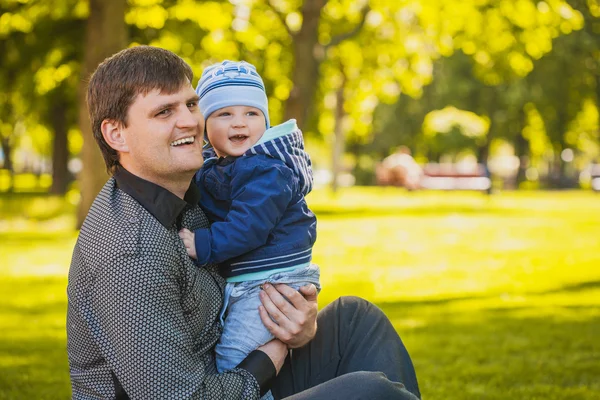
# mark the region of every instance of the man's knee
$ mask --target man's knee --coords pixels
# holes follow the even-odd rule
[[[355,296],[342,296],[334,301],[334,305],[338,308],[343,311],[354,313],[363,311],[374,307],[374,305],[368,301],[362,298]]]
[[[362,298],[354,296],[344,296],[337,299],[334,303],[336,310],[339,314],[342,321],[351,321],[357,318],[359,318],[365,322],[372,323],[376,323],[378,320],[387,319],[384,313],[376,306],[372,303]]]
[[[352,398],[359,399],[404,399],[405,390],[403,385],[399,383],[390,381],[383,372],[359,371],[346,374],[340,377],[344,382],[352,388]]]

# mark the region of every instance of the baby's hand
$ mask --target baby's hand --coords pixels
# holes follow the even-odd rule
[[[179,235],[183,242],[189,256],[194,259],[197,259],[197,256],[195,246],[195,237],[194,233],[189,230],[185,228],[184,228],[179,231]]]

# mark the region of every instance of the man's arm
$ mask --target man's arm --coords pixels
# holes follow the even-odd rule
[[[255,249],[265,244],[272,229],[276,225],[288,206],[293,196],[295,182],[293,172],[279,160],[266,160],[258,157],[240,158],[236,163],[244,164],[236,169],[235,175],[231,182],[231,206],[225,221],[213,223],[209,229],[199,229],[194,231],[197,259],[200,264],[217,263],[236,257]]]
[[[127,394],[132,398],[146,398],[150,399],[175,398],[258,399],[260,390],[259,383],[265,383],[265,379],[253,375],[249,370],[264,371],[271,367],[270,378],[276,374],[273,364],[268,358],[250,355],[245,364],[249,369],[240,368],[221,374],[211,374],[209,367],[211,346],[203,348],[206,344],[191,337],[190,323],[213,324],[211,320],[191,321],[187,320],[182,304],[182,289],[178,275],[149,257],[121,257],[102,267],[96,276],[89,292],[92,312],[85,315],[86,321],[111,369]]]

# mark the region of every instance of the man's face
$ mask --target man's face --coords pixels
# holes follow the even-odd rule
[[[163,183],[178,179],[191,179],[193,173],[201,167],[203,162],[202,153],[202,141],[204,126],[202,115],[198,108],[198,96],[190,85],[185,85],[178,92],[171,94],[161,94],[158,90],[154,90],[145,95],[139,94],[130,107],[127,116],[127,127],[122,128],[122,134],[127,144],[127,151],[120,152],[120,163],[130,172],[147,180],[165,187]]]
[[[266,121],[262,112],[258,108],[247,106],[228,106],[215,111],[207,118],[206,125],[208,138],[218,156],[222,157],[231,156],[237,157],[242,155],[258,141],[262,136],[266,129]]]

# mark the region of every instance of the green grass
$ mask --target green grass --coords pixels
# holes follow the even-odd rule
[[[308,199],[319,218],[318,235],[314,259],[322,268],[323,290],[319,298],[322,306],[340,295],[357,294],[379,304],[399,331],[413,358],[424,399],[600,399],[600,202],[600,196],[587,192],[537,192],[503,193],[489,197],[478,193],[408,193],[399,189],[352,188],[335,197],[324,191],[316,191]],[[76,234],[71,228],[74,223],[70,206],[62,206],[59,199],[40,203],[38,198],[9,204],[0,196],[0,395],[0,399],[62,399],[70,397],[64,327],[66,274]]]

